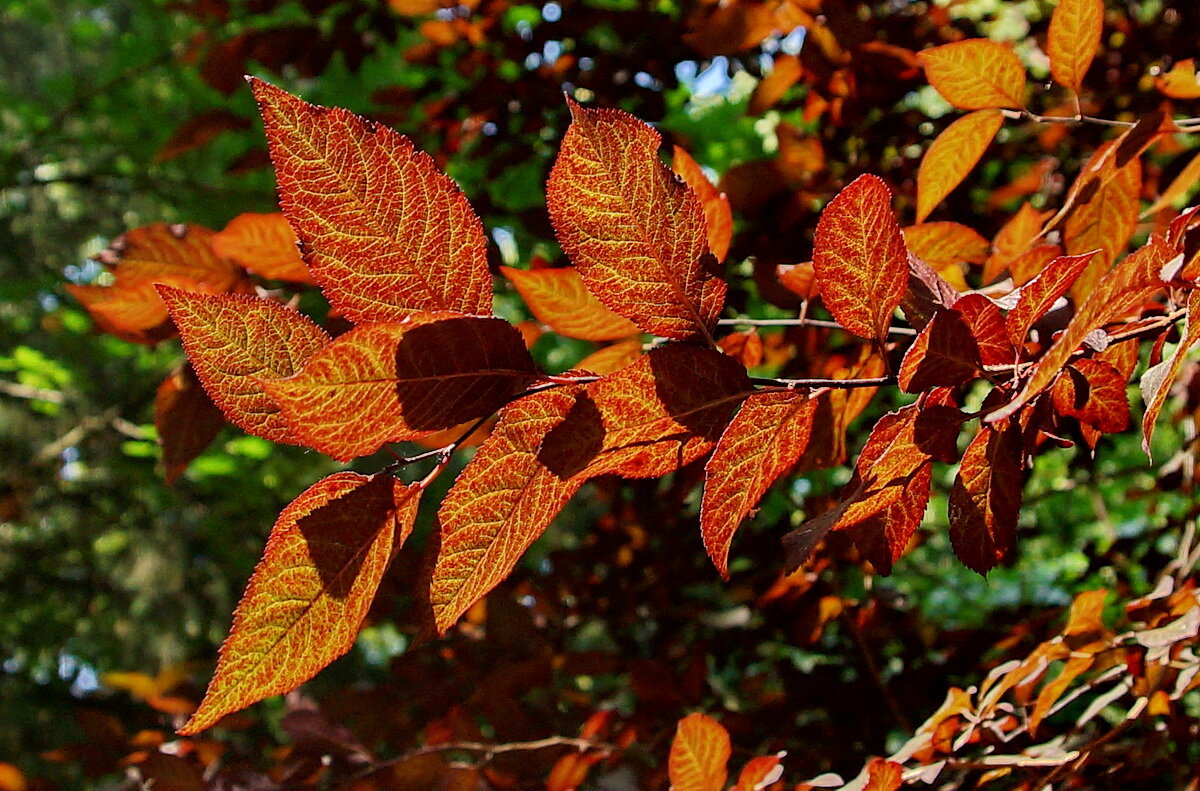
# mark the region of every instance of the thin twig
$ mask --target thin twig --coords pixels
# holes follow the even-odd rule
[[[893,384],[897,381],[895,376],[886,376],[873,378],[855,379],[788,379],[754,378],[750,380],[755,384],[763,386],[762,390],[769,391],[794,390],[800,388],[817,388],[846,389],[883,386]]]
[[[497,755],[511,752],[526,751],[534,751],[556,747],[572,747],[581,752],[592,750],[607,756],[619,750],[615,744],[576,737],[555,736],[533,741],[493,744],[467,741],[447,742],[420,747],[389,760],[374,764],[354,779],[361,779],[382,770],[423,755],[445,752],[468,752],[481,754],[475,765],[480,766],[489,762]]]
[[[14,382],[0,380],[0,393],[23,399],[42,401],[55,404],[61,404],[66,401],[63,392],[30,386]]]
[[[809,326],[832,329],[845,329],[839,322],[824,320],[814,319],[803,317],[780,319],[748,319],[744,318],[730,319],[721,319],[718,323],[724,326]],[[916,330],[904,327],[888,327],[888,334],[904,336],[914,336],[918,334]]]
[[[1068,124],[1089,123],[1097,125],[1126,128],[1134,126],[1136,122],[1122,121],[1079,114],[1071,116],[1047,116],[1034,113],[1026,109],[1016,110],[1006,109],[1002,111],[1005,117],[1012,119],[1019,119],[1023,118],[1037,123],[1050,124]]]

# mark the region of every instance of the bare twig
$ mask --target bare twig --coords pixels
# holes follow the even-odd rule
[[[838,322],[825,320],[814,319],[801,316],[801,317],[781,319],[748,319],[744,318],[730,319],[721,319],[718,323],[723,326],[751,326],[755,327],[766,326],[809,326],[832,329],[845,329]],[[904,327],[889,327],[888,333],[892,335],[905,336],[914,336],[918,334],[916,330]]]

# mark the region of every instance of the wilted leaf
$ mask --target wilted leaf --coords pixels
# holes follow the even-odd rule
[[[1051,18],[1047,40],[1047,52],[1053,77],[1058,82],[1076,92],[1080,89],[1082,81],[1100,45],[1104,13],[1104,0],[1059,0]]]
[[[986,423],[965,450],[949,499],[950,536],[955,555],[972,570],[984,574],[998,563],[1007,559],[1015,548],[1017,520],[1023,485],[1023,447],[1020,428],[1015,423],[998,428]]]
[[[1151,455],[1150,445],[1159,414],[1171,389],[1171,386],[1177,377],[1188,352],[1200,339],[1200,291],[1191,291],[1188,298],[1187,326],[1182,338],[1170,358],[1164,360],[1146,370],[1140,381],[1140,387],[1145,407],[1142,423],[1143,440],[1142,446],[1147,455]]]
[[[741,409],[725,430],[705,469],[705,483],[701,511],[701,529],[706,549],[722,577],[728,579],[728,556],[730,543],[736,530],[773,483],[795,465],[807,448],[817,405],[806,391],[756,393],[746,399]]]
[[[313,355],[298,373],[285,379],[263,380],[262,385],[297,434],[309,446],[343,461],[376,452],[384,443],[412,439],[492,413],[537,378],[536,367],[515,327],[500,319],[443,314],[415,314],[403,322],[361,325],[342,335]]]
[[[278,182],[281,208],[300,238],[309,268],[333,305],[354,322],[395,321],[420,311],[451,311],[467,314],[491,313],[491,284],[482,225],[458,187],[404,136],[344,110],[314,106],[258,79],[250,80],[263,117]]]
[[[717,721],[703,714],[695,713],[680,720],[670,749],[668,761],[668,775],[674,791],[723,791],[727,775],[727,763],[731,754],[731,746],[728,733]]]
[[[1049,263],[1042,272],[1021,287],[1017,303],[1006,317],[1008,335],[1013,344],[1019,347],[1024,345],[1030,328],[1047,313],[1058,299],[1064,296],[1084,271],[1097,252],[1093,251],[1082,255],[1058,257]]]
[[[159,286],[158,290],[181,334],[185,350],[200,379],[216,404],[231,422],[249,432],[277,442],[299,442],[274,401],[263,388],[262,381],[292,376],[318,351],[330,341],[328,335],[305,316],[273,300],[241,295],[208,295]]]
[[[154,420],[162,450],[166,481],[171,484],[183,472],[191,461],[204,451],[225,424],[225,419],[220,410],[210,399],[190,365],[184,365],[168,376],[159,387],[156,394]]]
[[[264,278],[304,283],[314,283],[313,279],[299,252],[298,239],[282,213],[259,214],[255,213],[243,213],[231,220],[223,230],[214,235],[212,242],[214,250],[218,255],[233,260],[243,267]]]
[[[263,555],[238,606],[229,635],[222,646],[215,675],[198,710],[178,733],[192,735],[214,725],[221,717],[270,696],[291,691],[351,648],[395,547],[402,545],[411,529],[420,491],[384,474],[369,477],[342,471],[317,482],[288,505],[275,523]]]
[[[584,340],[601,341],[628,337],[638,332],[638,328],[627,319],[614,313],[602,304],[587,290],[578,272],[573,268],[521,270],[502,266],[501,271],[514,285],[529,308],[537,318],[559,334]]]
[[[922,158],[917,177],[917,222],[922,222],[973,169],[1003,124],[1003,114],[999,109],[989,108],[970,113],[958,119],[938,135]]]
[[[820,217],[815,235],[813,261],[823,300],[836,319],[848,330],[864,338],[881,340],[885,339],[892,314],[904,295],[908,281],[908,258],[902,234],[891,209],[891,192],[880,178],[869,174],[860,177],[842,190],[825,208]]]
[[[920,51],[919,56],[925,67],[927,79],[948,102],[961,109],[974,110],[993,108],[1021,109],[1024,105],[1025,70],[1017,56],[1009,46],[986,39],[970,39]]]
[[[710,250],[718,262],[724,261],[728,253],[733,231],[732,212],[728,198],[718,190],[687,151],[678,146],[674,146],[672,168],[696,194],[702,206],[706,224],[706,233]]]
[[[956,310],[950,308],[936,311],[906,352],[898,376],[898,383],[905,392],[920,392],[933,387],[959,385],[976,376],[981,364],[980,351],[970,328]]]
[[[653,334],[678,340],[707,335],[723,304],[726,283],[714,272],[715,259],[709,250],[704,214],[698,195],[658,160],[659,132],[620,110],[591,110],[570,102],[572,121],[550,175],[546,198],[558,239],[578,269],[590,291],[609,308]]]
[[[499,423],[456,480],[439,509],[440,547],[430,589],[430,599],[438,631],[446,631],[468,608],[509,574],[522,554],[546,528],[586,478],[574,475],[599,448],[599,437],[573,433],[573,427],[555,429],[574,411],[588,408],[586,402],[576,401],[583,388],[570,386],[540,392],[515,401],[502,411]],[[551,441],[558,456],[538,453],[549,435],[557,432]]]
[[[1176,99],[1195,99],[1200,98],[1200,77],[1197,73],[1194,59],[1189,58],[1176,62],[1170,71],[1158,78],[1157,87],[1163,94]]]

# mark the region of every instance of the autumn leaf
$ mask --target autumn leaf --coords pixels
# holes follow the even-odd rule
[[[1178,375],[1188,352],[1200,339],[1200,291],[1190,291],[1188,299],[1187,324],[1183,336],[1170,357],[1148,368],[1141,377],[1140,388],[1145,406],[1142,423],[1143,442],[1142,446],[1148,457],[1152,456],[1150,447],[1158,417],[1174,382]]]
[[[577,363],[574,368],[582,371],[586,371],[601,375],[612,373],[634,362],[643,353],[641,340],[629,340],[608,345],[593,352]]]
[[[262,381],[292,376],[318,351],[329,342],[329,335],[303,315],[271,299],[230,294],[210,295],[179,290],[160,284],[158,290],[182,336],[184,347],[205,388],[228,419],[248,432],[278,442],[298,443],[295,433],[280,413],[279,407],[263,388]]]
[[[222,231],[215,234],[212,240],[213,248],[217,255],[233,260],[246,269],[264,278],[310,284],[314,281],[299,252],[298,239],[282,213],[259,214],[255,213],[243,213],[231,220]]]
[[[1047,40],[1047,54],[1050,60],[1051,73],[1056,81],[1076,92],[1080,90],[1082,81],[1100,45],[1104,13],[1104,0],[1059,0],[1051,18]]]
[[[761,756],[753,758],[745,764],[732,791],[759,791],[770,787],[781,779],[783,772],[782,759],[785,754],[782,750],[779,754],[771,756]]]
[[[1013,423],[999,428],[986,423],[965,450],[949,499],[950,537],[955,555],[972,570],[982,574],[1009,557],[1015,548],[1017,520],[1023,485],[1023,448],[1020,427]]]
[[[156,164],[176,158],[185,153],[204,147],[225,132],[249,128],[250,124],[248,119],[224,109],[212,109],[190,117],[177,127],[168,140],[154,155],[153,160]]]
[[[1159,91],[1171,98],[1188,100],[1200,98],[1200,76],[1197,75],[1195,61],[1189,58],[1181,60],[1175,63],[1170,71],[1159,77],[1156,84]]]
[[[216,671],[200,707],[178,733],[189,736],[209,728],[224,716],[270,696],[291,691],[351,648],[395,547],[402,545],[411,529],[420,490],[406,486],[385,473],[369,477],[341,471],[312,485],[283,510],[271,531],[265,551],[236,610],[230,634],[222,645]]]
[[[413,315],[403,322],[361,325],[342,335],[313,355],[299,372],[289,378],[260,381],[297,435],[310,447],[344,461],[376,451],[385,443],[412,439],[492,413],[537,378],[537,370],[518,331],[502,319],[438,313]]]
[[[750,396],[725,430],[705,468],[705,481],[701,512],[701,530],[707,552],[722,577],[728,579],[728,561],[729,545],[736,530],[774,482],[793,467],[807,449],[817,406],[806,391],[759,392]]]
[[[765,347],[762,337],[752,327],[750,330],[731,333],[720,339],[717,344],[721,351],[738,361],[746,368],[752,369],[762,364],[765,353]]]
[[[1072,286],[1071,294],[1078,301],[1092,294],[1097,282],[1110,268],[1117,255],[1126,248],[1136,228],[1142,179],[1140,159],[1134,157],[1122,166],[1118,166],[1114,157],[1100,166],[1103,172],[1095,176],[1095,190],[1085,187],[1075,202],[1062,227],[1063,244],[1067,255],[1079,255],[1097,249],[1101,252]],[[1105,157],[1105,148],[1095,154],[1093,160]]]
[[[1145,212],[1146,216],[1154,214],[1188,196],[1200,182],[1200,152],[1196,152],[1172,180],[1150,207]]]
[[[1058,257],[1049,263],[1042,272],[1020,288],[1017,303],[1006,316],[1008,335],[1014,345],[1020,347],[1024,345],[1029,331],[1037,321],[1043,317],[1059,298],[1063,297],[1082,274],[1097,253],[1093,251],[1082,255]]]
[[[727,764],[732,751],[728,733],[717,721],[701,713],[694,713],[679,721],[668,757],[668,774],[673,791],[723,791],[727,775]]]
[[[661,138],[655,130],[623,111],[586,109],[569,100],[572,119],[547,185],[547,201],[557,237],[591,291],[602,303],[647,332],[676,340],[707,336],[723,305],[726,283],[714,273],[715,259],[709,250],[704,214],[698,195],[662,164],[657,153]]]
[[[967,291],[961,268],[961,264],[983,264],[987,259],[990,247],[989,241],[972,228],[955,222],[926,222],[902,228],[905,243],[909,250],[924,261],[961,291]]]
[[[445,311],[481,315],[491,313],[491,284],[482,225],[458,187],[403,135],[339,108],[330,109],[310,104],[253,77],[250,82],[262,115],[278,182],[281,207],[300,239],[309,268],[333,306],[355,322],[397,321],[418,311]]]
[[[162,450],[166,481],[172,484],[194,458],[203,452],[225,424],[224,416],[205,391],[191,365],[183,365],[172,373],[160,384],[155,397],[154,420]]]
[[[949,103],[961,109],[972,110],[995,108],[1021,109],[1024,105],[1025,70],[1017,56],[1009,46],[986,39],[977,38],[952,43],[920,51],[919,56],[924,65],[927,79]]]
[[[868,339],[883,340],[886,336],[892,314],[904,295],[908,280],[907,252],[902,234],[891,209],[891,192],[880,178],[869,174],[860,177],[842,190],[825,208],[820,217],[815,234],[813,261],[823,300],[836,319],[849,331]]]
[[[674,146],[672,168],[696,194],[702,204],[706,225],[706,233],[710,250],[718,262],[724,261],[728,253],[732,237],[733,229],[732,211],[727,196],[719,191],[688,152],[679,146]]]
[[[558,334],[583,340],[600,341],[625,338],[639,332],[633,323],[605,307],[587,290],[578,271],[572,268],[523,270],[502,266],[501,271],[514,285],[524,301],[536,317]]]
[[[1084,358],[1072,362],[1057,379],[1051,390],[1052,403],[1059,414],[1075,418],[1092,427],[1099,433],[1116,433],[1125,430],[1129,426],[1130,412],[1126,391],[1126,380],[1112,365],[1099,360]]]
[[[504,579],[531,543],[538,538],[586,478],[575,475],[599,449],[599,437],[572,433],[570,427],[551,437],[553,429],[580,408],[577,397],[583,391],[580,386],[568,386],[532,394],[506,406],[495,429],[460,474],[439,509],[440,546],[429,592],[436,625],[441,633],[450,627],[471,605]],[[547,452],[540,452],[548,438],[552,446]]]
[[[1040,212],[1025,202],[1021,207],[1001,228],[993,240],[993,254],[985,264],[983,276],[983,283],[989,283],[996,279],[1013,261],[1029,250],[1041,232],[1049,216],[1049,212]]]
[[[1003,317],[997,304],[981,293],[969,293],[956,301],[953,309],[958,312],[969,329],[978,349],[980,361],[984,366],[995,365],[1010,365],[1016,362],[1018,357],[1017,349],[1010,340]]]
[[[922,158],[917,177],[917,222],[921,222],[955,189],[977,164],[1003,123],[1003,113],[998,109],[991,108],[974,111],[958,119],[938,135]]]
[[[951,308],[936,311],[906,352],[898,376],[898,384],[903,391],[913,393],[940,386],[951,386],[965,383],[976,376],[981,364],[980,352],[972,331],[958,311]]]
[[[865,767],[866,781],[862,787],[863,791],[895,791],[903,785],[903,766],[896,762],[878,758],[872,758]]]

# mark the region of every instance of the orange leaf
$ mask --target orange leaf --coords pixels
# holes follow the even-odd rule
[[[983,264],[987,258],[990,245],[987,239],[970,227],[954,222],[926,222],[902,228],[904,240],[908,249],[940,273],[948,267],[962,263]]]
[[[753,328],[747,331],[734,332],[724,337],[718,342],[718,346],[724,353],[737,360],[745,367],[751,369],[756,367],[762,363],[765,355],[765,346],[762,338]]]
[[[642,344],[640,340],[630,340],[609,345],[597,350],[578,362],[574,367],[578,370],[587,371],[601,375],[612,373],[632,363],[642,355]]]
[[[805,391],[760,392],[750,396],[724,432],[705,469],[705,483],[701,511],[701,529],[706,549],[721,576],[728,579],[728,556],[730,543],[736,530],[774,482],[793,467],[807,449],[817,405]]]
[[[587,290],[577,270],[572,268],[521,270],[501,265],[500,270],[514,285],[527,305],[537,318],[561,335],[585,340],[600,341],[624,338],[637,333],[638,329],[633,323],[605,307]]]
[[[1017,258],[1028,251],[1042,230],[1049,213],[1039,212],[1028,203],[1024,203],[1014,216],[1009,219],[996,235],[993,241],[994,253],[984,266],[983,283],[990,283],[995,279]]]
[[[1126,380],[1113,366],[1102,361],[1084,358],[1072,362],[1054,384],[1051,395],[1055,408],[1060,414],[1073,417],[1103,433],[1114,433],[1122,431],[1129,426],[1130,412],[1126,391]]]
[[[444,499],[439,512],[440,546],[431,584],[430,599],[438,631],[444,632],[472,605],[506,577],[529,545],[541,534],[586,478],[573,475],[598,448],[594,437],[569,435],[570,429],[554,429],[577,408],[577,396],[583,388],[569,386],[539,392],[506,406],[494,431],[463,470]],[[541,446],[548,441],[554,445],[554,452],[541,452]]]
[[[1049,263],[1042,272],[1020,288],[1017,303],[1006,317],[1008,335],[1014,346],[1023,346],[1030,328],[1047,313],[1058,299],[1063,297],[1084,271],[1096,253],[1090,252],[1082,255],[1058,257]]]
[[[1200,76],[1196,72],[1195,59],[1187,59],[1176,62],[1171,70],[1158,78],[1156,85],[1159,91],[1172,98],[1179,99],[1195,99],[1200,98]]]
[[[961,109],[974,110],[993,108],[1006,108],[1019,109],[1024,106],[1025,70],[1017,56],[1009,46],[986,39],[975,38],[924,50],[918,54],[925,67],[927,79],[948,102]]]
[[[813,261],[823,300],[836,319],[848,330],[864,338],[880,340],[885,339],[892,314],[904,296],[908,282],[907,252],[902,234],[891,209],[891,192],[881,179],[869,174],[860,177],[842,190],[825,208],[820,217],[815,235]]]
[[[722,791],[727,777],[727,763],[731,754],[731,745],[728,733],[717,721],[701,713],[694,713],[680,720],[670,750],[668,760],[668,772],[673,791]]]
[[[250,82],[262,114],[279,187],[281,208],[301,240],[310,271],[323,288],[332,305],[354,322],[395,321],[419,311],[449,311],[479,315],[491,313],[491,284],[482,225],[459,188],[403,135],[339,108],[329,109],[312,105],[253,77]]]
[[[698,195],[662,164],[658,157],[659,132],[621,110],[590,110],[568,101],[573,119],[550,175],[546,198],[557,237],[577,268],[589,290],[610,309],[634,322],[644,331],[674,339],[707,336],[722,307],[726,288],[723,280],[712,272],[715,262],[708,245],[704,214]]]
[[[1089,669],[1095,661],[1096,657],[1092,654],[1083,653],[1070,656],[1057,677],[1043,687],[1038,696],[1032,713],[1029,718],[1028,731],[1031,735],[1035,735],[1043,719],[1073,681]]]
[[[1099,279],[1108,271],[1119,253],[1124,250],[1136,229],[1142,180],[1140,159],[1133,157],[1118,168],[1115,157],[1110,157],[1101,167],[1102,172],[1094,176],[1098,183],[1095,189],[1085,185],[1062,226],[1063,244],[1067,255],[1077,255],[1096,250],[1101,251],[1071,288],[1072,295],[1078,302],[1091,296]],[[1093,163],[1105,157],[1106,149],[1102,148],[1092,158]]]
[[[804,68],[798,55],[780,54],[774,58],[771,70],[755,87],[750,99],[746,113],[751,116],[759,116],[779,102],[791,87],[797,83],[803,75]]]
[[[375,452],[385,443],[412,439],[493,413],[536,378],[536,368],[517,329],[501,319],[439,314],[415,314],[403,322],[361,325],[342,335],[313,355],[298,373],[285,379],[261,380],[262,387],[277,404],[286,420],[306,445],[343,461]]]
[[[872,758],[866,767],[867,781],[862,787],[863,791],[894,791],[903,785],[903,767],[898,763],[879,758]]]
[[[777,782],[782,776],[783,770],[781,759],[786,754],[782,752],[776,755],[755,757],[745,764],[732,791],[759,791],[768,787]]]
[[[191,365],[184,365],[168,376],[159,387],[156,394],[154,420],[162,449],[165,474],[168,483],[172,483],[211,442],[225,423],[225,418],[206,393]]]
[[[917,176],[917,221],[921,222],[956,188],[975,166],[1003,124],[1003,113],[998,109],[990,108],[976,111],[961,117],[940,133],[930,146],[922,159]]]
[[[1164,286],[1161,276],[1162,268],[1176,256],[1174,249],[1160,237],[1153,237],[1149,243],[1124,259],[1105,277],[1087,299],[1078,305],[1076,314],[1067,327],[1037,362],[1019,394],[1004,407],[988,415],[984,420],[993,422],[1007,418],[1051,385],[1063,367],[1092,331],[1111,321],[1121,318],[1141,307],[1142,303]]]
[[[1154,214],[1171,205],[1180,199],[1188,195],[1200,181],[1200,152],[1196,152],[1146,212],[1147,215]]]
[[[1160,411],[1183,364],[1187,353],[1200,339],[1200,291],[1193,290],[1189,293],[1188,302],[1187,325],[1184,335],[1171,357],[1147,369],[1140,380],[1140,387],[1145,406],[1142,423],[1143,439],[1142,446],[1148,457],[1151,455],[1150,445]]]
[[[950,536],[955,555],[972,570],[984,574],[998,563],[1009,557],[1015,547],[1017,521],[1023,485],[1023,448],[1020,428],[1014,423],[1000,429],[986,423],[965,450],[949,499]]]
[[[369,477],[343,471],[316,482],[283,510],[271,531],[265,551],[236,610],[230,634],[222,645],[215,675],[198,710],[178,733],[191,736],[215,724],[221,717],[270,696],[291,691],[351,648],[395,547],[400,547],[408,536],[415,514],[420,489],[406,486],[385,473]]]
[[[978,348],[980,361],[985,365],[1003,365],[1015,363],[1018,357],[1017,350],[1009,339],[1005,324],[1005,320],[995,302],[979,292],[965,295],[955,302],[953,309],[962,315],[963,320],[969,328]]]
[[[298,239],[282,213],[259,214],[255,213],[243,213],[231,220],[223,230],[214,235],[212,240],[213,248],[217,255],[233,260],[243,267],[264,278],[310,284],[315,283],[299,252]]]
[[[329,342],[329,336],[305,316],[273,300],[241,295],[212,295],[183,291],[163,285],[158,290],[182,336],[184,347],[205,388],[229,420],[250,433],[278,442],[299,442],[275,402],[263,389],[262,380],[293,376],[309,358]]]
[[[964,383],[975,377],[981,364],[980,351],[970,328],[958,311],[951,308],[937,310],[905,354],[898,376],[898,384],[903,391],[913,393],[940,386],[952,386]]]
[[[732,237],[733,229],[732,210],[727,196],[718,190],[687,151],[675,145],[672,163],[672,168],[696,194],[702,205],[706,226],[706,234],[710,250],[718,262],[724,261],[728,253]]]
[[[1051,18],[1047,42],[1047,52],[1053,77],[1061,84],[1077,92],[1100,45],[1104,13],[1104,0],[1059,0]]]
[[[778,271],[780,281],[788,290],[804,299],[808,299],[816,295],[816,283],[814,266],[810,261],[801,264],[781,266]]]

